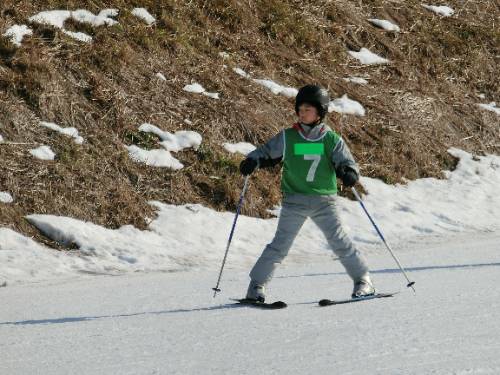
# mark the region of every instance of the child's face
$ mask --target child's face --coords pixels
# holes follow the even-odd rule
[[[317,109],[313,106],[307,103],[304,103],[299,106],[298,116],[299,118],[299,122],[300,122],[304,124],[312,124],[320,120]]]

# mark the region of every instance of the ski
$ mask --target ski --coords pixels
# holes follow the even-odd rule
[[[239,304],[264,309],[279,309],[286,308],[287,304],[285,302],[281,301],[276,301],[272,303],[260,302],[254,300],[246,299],[232,299],[235,301]]]
[[[400,293],[398,292],[394,292],[392,293],[376,293],[376,294],[364,297],[360,297],[341,300],[337,300],[323,299],[318,302],[319,306],[329,306],[334,305],[351,303],[355,302],[359,302],[373,299],[382,298],[393,297],[394,295]]]

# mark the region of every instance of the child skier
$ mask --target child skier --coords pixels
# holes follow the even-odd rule
[[[276,232],[273,240],[266,247],[250,273],[251,280],[245,298],[261,302],[265,301],[265,287],[270,281],[277,266],[283,261],[306,218],[310,217],[324,234],[330,247],[339,258],[354,283],[353,298],[375,294],[375,290],[370,279],[369,270],[364,258],[355,247],[341,227],[336,200],[337,187],[336,177],[340,178],[345,186],[350,187],[356,183],[359,177],[358,169],[348,148],[339,135],[330,129],[323,121],[328,111],[329,99],[327,91],[316,85],[306,85],[299,90],[295,102],[295,110],[299,121],[290,128],[283,130],[266,143],[249,154],[240,164],[240,172],[245,176],[249,175],[257,168],[263,168],[275,165],[282,161],[283,165],[281,184],[283,195],[282,207]]]

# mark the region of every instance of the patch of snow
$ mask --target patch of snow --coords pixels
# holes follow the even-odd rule
[[[162,140],[161,144],[167,151],[176,152],[180,151],[186,148],[193,148],[197,150],[201,144],[202,140],[202,136],[198,133],[193,131],[178,131],[173,134],[167,131],[164,131],[155,126],[151,124],[145,123],[140,126],[139,129],[140,131],[152,133],[158,136]]]
[[[214,99],[219,99],[219,93],[215,93],[203,92],[202,94],[206,96],[210,97]]]
[[[51,150],[49,146],[40,146],[29,151],[31,155],[32,155],[36,158],[42,160],[53,160],[56,156],[56,154]]]
[[[42,121],[40,124],[42,126],[50,129],[60,133],[66,136],[68,136],[74,138],[74,142],[77,144],[81,144],[85,141],[84,140],[79,134],[78,130],[76,128],[72,127],[67,128],[63,128],[56,124]]]
[[[243,70],[239,68],[233,68],[234,72],[242,77],[249,79],[258,84],[270,90],[273,94],[278,95],[283,95],[291,98],[295,98],[298,92],[299,91],[295,88],[281,85],[271,80],[265,79],[251,79],[250,75]]]
[[[119,12],[115,9],[107,9],[101,12],[97,16],[87,10],[83,9],[79,9],[71,13],[71,18],[76,21],[89,24],[95,27],[104,26],[102,25],[111,26],[119,23],[115,20],[108,17],[112,16],[116,16]]]
[[[197,83],[195,83],[188,85],[184,86],[183,90],[187,92],[194,93],[201,93],[205,92],[205,90],[202,85],[201,85]]]
[[[99,12],[98,17],[105,18],[117,17],[119,13],[119,10],[114,8],[110,8],[112,9],[104,9]]]
[[[82,258],[75,256],[68,252],[53,251],[50,249],[37,243],[30,238],[24,236],[10,229],[0,227],[0,257],[1,261],[0,270],[1,275],[9,280],[14,282],[29,281],[52,280],[61,277],[66,277],[73,276],[79,272],[79,270],[91,269],[90,262],[86,261]]]
[[[43,145],[35,149],[32,149],[28,152],[36,158],[42,160],[54,160],[55,156],[56,156],[49,146]]]
[[[348,51],[349,54],[353,57],[360,61],[361,64],[366,65],[388,64],[390,61],[372,52],[365,48],[360,48],[362,49],[358,52],[354,51]]]
[[[280,94],[286,96],[286,97],[295,98],[298,92],[299,91],[295,88],[291,87],[283,86],[271,80],[261,79],[253,79],[253,81],[265,87],[270,90],[273,94],[277,95]]]
[[[230,56],[230,54],[226,52],[219,52],[218,55],[223,59],[228,59]]]
[[[29,18],[29,21],[40,24],[50,25],[60,29],[64,29],[64,24],[67,19],[71,18],[71,11],[65,10],[54,10],[50,11],[44,11],[37,14]]]
[[[194,123],[192,121],[188,119],[184,119],[184,123],[189,124],[187,125],[191,125]]]
[[[65,20],[72,19],[78,22],[87,23],[96,27],[104,25],[110,26],[119,23],[111,17],[117,16],[118,12],[116,9],[106,9],[100,12],[97,16],[86,10],[80,9],[75,11],[61,10],[43,11],[29,18],[29,21],[40,24],[50,25],[62,30],[64,34],[83,42],[91,42],[93,38],[89,35],[81,32],[74,32],[66,30],[64,27]]]
[[[328,111],[330,112],[334,111],[343,114],[349,114],[359,116],[365,116],[365,110],[363,106],[358,102],[354,100],[348,98],[347,93],[340,98],[334,100],[329,103]]]
[[[88,43],[92,42],[93,38],[89,35],[85,33],[81,32],[74,32],[66,30],[62,30],[63,33],[75,39],[83,42]]]
[[[447,6],[438,6],[422,4],[423,7],[435,13],[444,17],[449,17],[453,15],[454,14],[454,10],[451,8]]]
[[[482,99],[485,99],[486,97],[487,96],[483,93],[481,93],[477,94],[478,97]]]
[[[400,27],[397,25],[387,20],[375,19],[368,19],[369,22],[387,31],[394,32],[400,32]]]
[[[233,71],[242,77],[246,78],[250,78],[250,75],[243,70],[239,68],[233,68]]]
[[[32,35],[33,33],[32,29],[25,25],[14,25],[8,29],[7,30],[3,35],[9,38],[10,38],[11,42],[19,48],[24,37],[24,36],[28,35]]]
[[[476,104],[480,107],[486,110],[491,111],[497,114],[498,115],[500,115],[500,108],[496,106],[496,102],[492,102],[488,104],[481,104],[483,103]]]
[[[173,157],[169,151],[162,149],[149,150],[145,150],[135,145],[125,146],[129,152],[130,157],[137,162],[143,163],[149,166],[158,167],[164,167],[169,168],[174,170],[178,170],[183,168],[183,164]]]
[[[4,139],[2,135],[0,133],[0,143],[4,142]]]
[[[239,153],[246,156],[249,153],[256,149],[256,147],[252,144],[244,142],[234,143],[236,144],[228,143],[223,143],[223,145],[222,145],[228,152],[233,153]]]
[[[1,192],[0,190],[0,202],[5,203],[11,203],[13,202],[13,198],[11,194],[7,192]]]
[[[366,79],[359,77],[350,77],[346,78],[343,78],[343,80],[349,82],[357,84],[364,85],[368,84],[368,82]]]
[[[167,81],[166,77],[161,73],[159,71],[157,74],[156,72],[156,77],[161,80],[163,81]]]
[[[141,19],[147,23],[149,25],[151,25],[155,23],[156,21],[155,17],[154,17],[150,14],[146,8],[135,8],[132,10],[132,14],[137,17]]]
[[[204,95],[215,99],[219,99],[219,94],[217,93],[211,93],[207,92],[203,86],[197,83],[195,83],[188,85],[184,86],[183,90],[187,92],[195,93]]]

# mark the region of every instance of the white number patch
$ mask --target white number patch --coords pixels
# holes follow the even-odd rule
[[[321,155],[304,155],[304,160],[313,161],[307,175],[306,180],[308,182],[313,182],[314,180],[316,171],[321,159]]]

